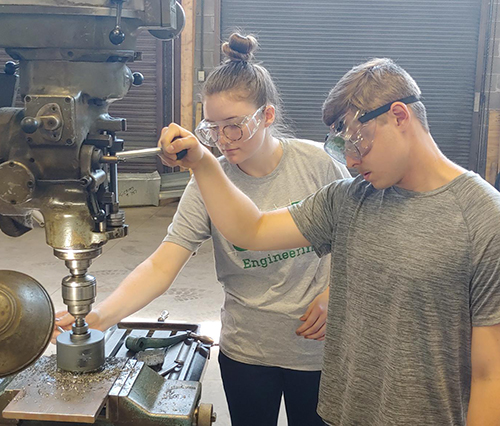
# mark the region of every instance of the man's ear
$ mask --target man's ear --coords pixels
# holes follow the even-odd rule
[[[398,127],[406,127],[410,123],[411,119],[411,114],[408,106],[401,102],[396,102],[392,104],[389,114],[394,118],[396,123]]]
[[[267,105],[265,108],[264,113],[265,123],[265,127],[269,127],[270,126],[274,123],[275,119],[276,110],[274,106],[272,105]]]

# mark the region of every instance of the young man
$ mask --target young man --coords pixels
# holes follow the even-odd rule
[[[297,205],[264,214],[228,181],[216,161],[189,132],[174,125],[164,130],[160,142],[165,164],[176,164],[175,153],[187,148],[189,153],[180,164],[192,168],[208,211],[216,227],[231,243],[253,250],[296,248],[312,244],[318,255],[332,254],[331,286],[325,349],[318,412],[329,425],[392,425],[473,426],[500,425],[500,194],[477,175],[454,164],[441,153],[429,132],[425,109],[420,100],[420,90],[409,74],[389,59],[374,59],[349,71],[332,90],[323,107],[324,122],[332,128],[324,148],[333,156],[345,158],[348,166],[358,169],[359,177],[331,183]]]

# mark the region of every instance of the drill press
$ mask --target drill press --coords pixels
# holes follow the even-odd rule
[[[104,336],[100,331],[88,329],[85,319],[96,298],[96,279],[87,272],[93,260],[101,254],[103,245],[111,239],[124,237],[127,233],[123,212],[119,207],[117,192],[117,165],[102,158],[117,155],[123,148],[123,142],[115,137],[116,132],[126,130],[125,120],[108,115],[109,104],[124,97],[132,85],[141,85],[143,76],[131,72],[127,65],[137,59],[136,38],[142,28],[149,30],[155,37],[168,40],[177,36],[184,26],[184,14],[181,6],[174,0],[0,0],[0,45],[15,60],[6,67],[6,74],[19,73],[19,87],[24,108],[0,107],[0,217],[18,225],[17,229],[27,230],[26,220],[34,209],[40,211],[44,218],[47,244],[53,248],[55,256],[64,261],[70,273],[62,282],[62,297],[75,321],[72,330],[57,337],[57,362],[60,369],[77,372],[86,372],[98,369],[104,364]],[[17,370],[0,372],[0,377]]]

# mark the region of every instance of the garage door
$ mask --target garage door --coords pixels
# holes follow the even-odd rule
[[[373,57],[391,57],[413,76],[422,89],[424,102],[427,107],[431,131],[436,141],[447,156],[464,167],[469,167],[474,99],[474,91],[480,20],[480,0],[381,0],[343,1],[331,0],[221,0],[221,32],[224,40],[236,28],[257,35],[261,46],[256,56],[272,74],[281,91],[286,111],[300,137],[323,141],[327,130],[321,120],[321,106],[329,90],[343,74],[353,66]]]

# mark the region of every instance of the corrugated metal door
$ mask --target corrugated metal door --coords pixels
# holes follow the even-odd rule
[[[137,87],[132,87],[125,98],[112,104],[109,111],[111,116],[127,118],[127,131],[116,135],[125,140],[125,150],[155,147],[158,140],[159,130],[158,116],[162,116],[162,96],[157,87],[161,87],[161,73],[158,69],[157,64],[162,63],[161,42],[153,37],[146,30],[139,35],[137,42],[137,51],[142,52],[142,60],[127,64],[133,72],[140,72],[144,77],[144,83]],[[151,172],[157,170],[157,157],[135,159],[132,161],[119,164],[118,168],[119,172]]]
[[[221,32],[224,40],[237,28],[257,35],[261,46],[256,56],[273,76],[281,91],[287,113],[293,122],[297,136],[322,141],[327,130],[321,119],[321,106],[328,92],[340,77],[353,66],[373,57],[390,57],[407,70],[416,80],[422,90],[433,136],[443,151],[449,158],[465,167],[469,167],[469,157],[474,98],[474,90],[478,44],[481,0],[359,0],[221,0]]]

